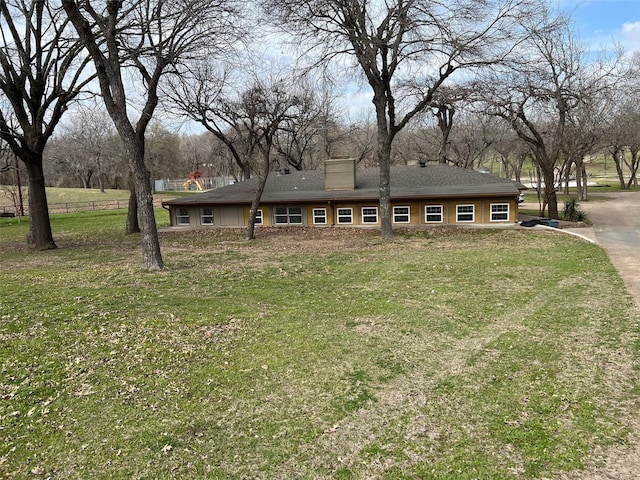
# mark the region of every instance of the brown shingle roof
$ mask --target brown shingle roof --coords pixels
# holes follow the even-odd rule
[[[391,166],[391,196],[392,200],[424,198],[445,198],[518,194],[525,187],[511,180],[494,175],[441,164],[422,166]],[[328,201],[369,200],[378,202],[379,198],[379,168],[368,168],[356,170],[356,186],[355,190],[335,191],[324,190],[324,170],[306,171],[293,171],[292,173],[279,175],[274,172],[270,173],[260,203],[320,202]],[[253,201],[258,181],[257,177],[252,179],[203,193],[164,202],[167,205],[249,204]]]

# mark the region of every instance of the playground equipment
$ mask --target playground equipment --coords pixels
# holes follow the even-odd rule
[[[202,175],[200,171],[196,171],[191,173],[189,179],[183,183],[183,188],[186,190],[192,190],[196,189],[202,191],[203,189]]]

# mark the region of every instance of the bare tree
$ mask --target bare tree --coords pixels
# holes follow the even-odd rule
[[[147,131],[145,153],[147,158],[146,162],[152,174],[152,179],[157,178],[175,178],[185,174],[184,164],[181,160],[180,143],[180,139],[179,135],[165,128],[158,122],[153,122]]]
[[[93,188],[92,179],[96,177],[98,186],[101,192],[105,193],[105,172],[113,159],[108,150],[114,133],[113,126],[104,110],[93,105],[85,104],[77,108],[71,115],[68,121],[61,124],[60,133],[46,151],[47,158],[57,164],[62,171],[67,171],[81,181],[84,188]]]
[[[608,110],[603,122],[605,125],[606,139],[603,143],[612,155],[616,169],[620,188],[625,189],[637,184],[637,173],[640,161],[638,153],[640,149],[640,134],[637,127],[640,116],[640,109],[637,102],[640,97],[640,85],[635,74],[640,63],[640,55],[633,56],[633,61],[627,66],[629,70],[624,77],[624,81],[608,92],[607,100]],[[625,167],[629,174],[629,178],[625,179]]]
[[[297,107],[297,116],[287,116],[277,130],[274,141],[277,152],[287,165],[298,170],[302,170],[309,165],[309,154],[316,140],[324,136],[328,137],[328,125],[331,117],[332,99],[327,91],[321,99],[308,84],[301,82],[299,89],[303,94],[298,96],[300,103]]]
[[[63,6],[95,64],[103,100],[126,150],[133,181],[136,205],[130,204],[130,210],[137,206],[141,232],[143,264],[146,269],[163,269],[163,264],[154,212],[150,174],[145,163],[145,133],[159,102],[158,89],[163,76],[175,72],[181,63],[208,52],[223,38],[228,38],[227,31],[233,31],[228,18],[232,12],[225,0],[212,2],[208,0],[106,0],[104,8],[96,9],[90,1],[62,0]],[[142,102],[137,121],[131,122],[128,101],[136,99]],[[135,83],[126,85],[127,75],[138,74]],[[136,85],[142,90],[130,93]],[[128,221],[130,229],[134,222]]]
[[[530,155],[530,150],[529,145],[518,137],[513,130],[506,126],[496,126],[496,131],[494,136],[495,140],[492,144],[491,148],[497,155],[499,160],[502,165],[503,177],[515,179],[517,182],[521,182],[522,171],[525,159]]]
[[[24,202],[21,180],[20,165],[17,157],[10,149],[6,142],[0,142],[0,191],[11,203],[13,207],[12,214],[17,216],[20,224],[25,213]]]
[[[241,119],[242,115],[237,109],[239,103],[238,99],[242,94],[236,91],[236,81],[239,86],[242,82],[238,79],[230,80],[231,73],[208,62],[203,62],[193,66],[186,73],[170,82],[167,88],[167,94],[177,109],[178,113],[201,125],[226,147],[242,174],[242,178],[246,180],[251,178],[255,165],[255,146]]]
[[[447,2],[435,2],[428,0],[394,0],[384,1],[338,0],[265,0],[266,7],[271,15],[275,14],[283,27],[292,32],[306,45],[318,52],[321,64],[346,54],[353,59],[372,90],[377,129],[376,154],[380,169],[380,211],[383,237],[393,237],[390,202],[390,172],[392,145],[396,135],[420,113],[431,105],[438,90],[448,81],[464,81],[458,72],[472,70],[502,61],[518,40],[520,30],[515,20],[528,15],[529,2],[525,0],[467,0]]]
[[[453,128],[454,116],[459,109],[461,104],[470,102],[473,89],[462,86],[456,86],[446,87],[442,86],[434,96],[429,106],[436,121],[441,137],[438,155],[438,163],[443,164],[449,163],[448,152],[450,144],[450,138]]]
[[[604,126],[608,108],[606,97],[597,93],[585,99],[574,109],[569,113],[565,138],[563,145],[564,164],[563,169],[565,173],[565,193],[569,193],[569,183],[571,172],[575,173],[576,191],[578,200],[585,201],[588,197],[588,177],[585,163],[585,159],[591,154],[595,153],[597,148],[603,143]]]
[[[0,113],[0,136],[24,164],[28,173],[29,217],[28,243],[37,249],[56,249],[50,223],[43,165],[43,153],[46,145],[67,108],[78,96],[93,77],[87,68],[89,60],[82,54],[82,45],[71,36],[67,18],[54,2],[20,0],[10,1],[0,0],[0,8],[2,44],[0,48],[0,90],[2,94]]]
[[[508,73],[496,76],[485,83],[491,86],[487,94],[490,112],[507,120],[518,136],[530,146],[532,158],[541,174],[544,185],[544,196],[541,214],[547,206],[549,218],[558,218],[557,193],[559,171],[568,125],[572,113],[596,91],[602,88],[602,81],[610,72],[598,65],[587,63],[585,58],[586,48],[573,36],[568,19],[560,14],[555,16],[541,6],[541,17],[538,22],[522,25],[531,32],[526,42],[521,45],[521,62],[514,64]]]
[[[467,169],[472,169],[479,168],[485,159],[489,151],[493,144],[497,139],[495,130],[492,125],[498,121],[495,119],[488,119],[470,111],[461,111],[457,124],[450,141],[452,154],[450,160],[456,166]]]
[[[192,71],[192,78],[184,78],[172,85],[171,92],[172,100],[182,111],[184,115],[198,122],[225,145],[247,178],[255,172],[258,176],[258,183],[251,207],[246,235],[247,241],[255,237],[255,221],[260,201],[271,165],[271,157],[276,151],[276,142],[278,133],[308,111],[313,97],[308,89],[298,88],[293,80],[287,76],[263,79],[256,78],[248,89],[238,92],[224,81],[229,77],[216,75],[206,64]]]

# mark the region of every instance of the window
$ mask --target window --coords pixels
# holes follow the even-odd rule
[[[177,225],[189,225],[190,223],[190,219],[189,210],[185,208],[181,208],[177,210],[176,215],[176,219]]]
[[[509,206],[508,202],[503,204],[491,204],[491,222],[508,221],[509,219]]]
[[[338,208],[337,211],[337,223],[340,224],[352,224],[353,222],[353,217],[352,208]]]
[[[456,210],[456,222],[474,222],[474,205],[457,205]]]
[[[425,208],[425,223],[443,223],[443,205],[426,205]]]
[[[378,224],[378,211],[377,207],[362,207],[362,224]]]
[[[327,224],[327,218],[326,209],[324,208],[314,208],[313,211],[313,223],[316,224],[323,224],[321,225]]]
[[[213,209],[211,208],[201,208],[200,211],[200,221],[201,225],[212,225],[214,224],[213,213]]]
[[[302,207],[276,207],[275,210],[274,219],[276,224],[302,224]]]
[[[398,206],[393,208],[393,223],[410,223],[410,206]]]
[[[263,213],[261,209],[258,209],[256,213],[255,221],[255,225],[262,225],[263,223]]]

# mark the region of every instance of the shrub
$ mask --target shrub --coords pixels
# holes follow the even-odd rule
[[[588,217],[586,212],[580,210],[578,200],[575,198],[571,198],[565,202],[563,214],[563,219],[569,221],[578,222],[582,222],[586,221]]]

